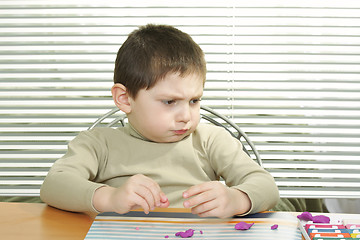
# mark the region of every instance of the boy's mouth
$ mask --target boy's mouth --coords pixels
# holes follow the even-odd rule
[[[189,129],[183,129],[179,130],[174,130],[174,133],[178,135],[182,135],[186,133],[188,130]]]

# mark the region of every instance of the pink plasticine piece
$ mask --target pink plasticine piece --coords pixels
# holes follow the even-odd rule
[[[140,230],[140,228],[138,227],[135,228],[136,230]]]
[[[304,212],[296,217],[300,219],[301,220],[308,221],[312,221],[314,223],[328,223],[330,222],[330,218],[326,216],[322,215],[312,216],[312,214],[308,212]]]
[[[275,224],[271,226],[271,230],[274,230],[278,228],[278,224]]]
[[[176,236],[180,236],[182,238],[188,238],[193,236],[194,232],[194,231],[193,229],[189,229],[184,232],[178,232],[174,235]]]
[[[163,238],[169,238],[169,236],[167,235]]]
[[[312,223],[328,223],[330,222],[330,218],[326,216],[322,215],[316,215],[318,216],[314,216],[312,221],[314,222]]]
[[[249,224],[245,222],[240,222],[235,225],[235,229],[240,230],[247,230],[251,228],[254,224],[255,223],[251,223]]]
[[[313,219],[313,217],[311,213],[309,212],[303,212],[303,213],[297,216],[297,218],[299,218],[301,220],[308,221],[312,221]]]

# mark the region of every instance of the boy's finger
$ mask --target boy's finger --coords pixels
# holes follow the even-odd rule
[[[136,191],[135,193],[140,197],[144,199],[144,200],[147,204],[149,208],[149,209],[153,210],[155,207],[155,200],[153,194],[150,189],[149,189],[144,186],[140,186]]]
[[[203,214],[207,212],[209,212],[209,213],[215,210],[218,206],[219,205],[215,202],[217,201],[207,201],[192,208],[191,210],[193,214]]]
[[[138,206],[139,206],[143,209],[145,214],[149,214],[150,210],[150,208],[145,199],[140,196],[138,196],[134,201],[134,203]]]
[[[155,207],[159,207],[161,204],[161,193],[162,193],[159,185],[155,182],[151,184],[147,184],[146,186],[149,191],[152,195],[153,201],[153,206]]]
[[[165,208],[169,207],[170,203],[169,201],[165,201],[167,202],[162,202],[160,206],[160,208]]]
[[[209,186],[210,186],[209,182],[208,182],[200,184],[196,185],[195,185],[186,190],[183,194],[184,199],[185,198],[188,198],[199,194],[205,191],[207,191],[211,189]]]
[[[165,194],[166,193],[161,192],[160,195],[160,206],[158,207],[163,208],[167,208],[170,204],[168,199]]]
[[[148,202],[150,209],[154,209],[156,207],[160,207],[161,205],[162,198],[161,195],[162,192],[160,187],[158,183],[152,179],[144,175],[139,174],[137,177],[138,184],[145,188],[151,193],[151,198],[146,192],[146,196],[144,193],[144,196]],[[166,196],[165,197],[167,200]]]
[[[168,202],[168,199],[166,195],[164,194],[166,193],[161,192],[160,195],[160,199],[161,203],[165,203]]]
[[[204,191],[206,192],[202,192],[196,195],[190,199],[186,200],[183,204],[185,208],[191,208],[205,203],[210,201],[214,200],[216,196],[210,191]]]
[[[143,188],[147,190],[146,195],[145,195],[144,191],[143,194],[139,194],[146,198],[151,207],[151,208],[160,206],[160,194],[161,190],[159,185],[155,181],[148,177],[143,175],[139,175],[138,178],[138,184]],[[151,195],[151,199],[150,200],[150,196],[148,193],[152,194]]]

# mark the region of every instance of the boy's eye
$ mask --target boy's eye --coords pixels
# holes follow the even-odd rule
[[[190,101],[191,104],[195,104],[201,101],[201,99],[194,99]]]
[[[162,102],[167,105],[170,105],[175,103],[175,100],[163,100]]]

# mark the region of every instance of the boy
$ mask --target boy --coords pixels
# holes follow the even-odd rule
[[[129,124],[120,129],[98,128],[80,133],[69,145],[68,151],[61,159],[57,160],[49,172],[41,188],[41,199],[50,205],[70,211],[116,212],[125,213],[140,206],[147,213],[157,207],[180,207],[191,208],[192,212],[202,217],[213,216],[224,218],[239,214],[243,215],[269,209],[275,205],[279,197],[277,188],[271,175],[255,163],[242,149],[241,143],[222,128],[207,124],[199,124],[200,114],[200,103],[206,76],[206,65],[203,52],[190,36],[170,26],[162,25],[147,25],[131,33],[118,52],[114,72],[114,85],[111,90],[115,105],[127,115]],[[216,180],[223,176],[227,186]]]

